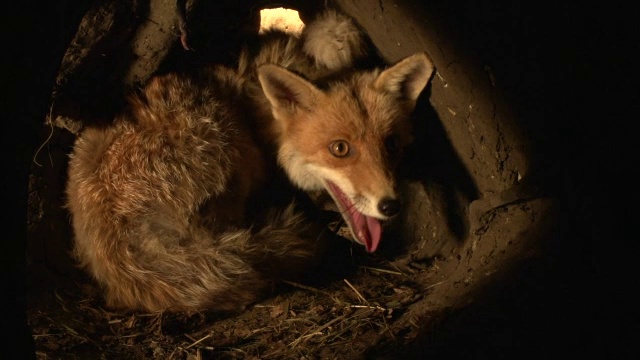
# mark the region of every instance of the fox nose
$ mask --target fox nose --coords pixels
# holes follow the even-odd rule
[[[384,215],[390,217],[397,215],[400,211],[400,203],[397,199],[389,198],[384,198],[379,202],[378,206],[378,210]]]

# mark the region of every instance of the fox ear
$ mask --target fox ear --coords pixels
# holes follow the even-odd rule
[[[308,111],[314,108],[321,93],[315,86],[305,79],[282,67],[270,64],[266,64],[258,67],[258,77],[264,93],[276,112],[284,110],[290,113],[300,109]]]
[[[375,83],[376,88],[384,90],[391,93],[397,94],[401,97],[415,102],[434,72],[434,65],[432,61],[426,53],[422,52],[410,56],[404,59],[380,73]]]

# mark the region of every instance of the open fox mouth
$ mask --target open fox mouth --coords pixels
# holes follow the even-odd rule
[[[382,228],[380,222],[377,218],[365,215],[358,210],[351,200],[337,185],[330,181],[325,180],[325,186],[329,193],[336,203],[341,213],[356,241],[365,246],[367,252],[372,253],[376,250],[380,242],[382,232]]]

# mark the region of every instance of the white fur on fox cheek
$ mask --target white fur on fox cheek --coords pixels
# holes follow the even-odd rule
[[[304,191],[325,190],[325,181],[331,181],[350,197],[352,202],[357,203],[353,196],[355,192],[353,185],[350,180],[346,178],[338,171],[306,162],[306,158],[293,149],[293,147],[285,144],[280,147],[278,160],[292,182]],[[361,194],[363,199],[367,202],[357,201],[358,210],[364,214],[378,218],[387,218],[378,212],[376,205],[378,200],[366,194]]]
[[[340,188],[351,200],[358,211],[368,216],[371,216],[380,219],[387,218],[378,212],[376,206],[377,200],[367,194],[360,194],[360,199],[365,200],[364,202],[355,198],[354,195],[356,192],[351,181],[339,172],[332,169],[311,165],[309,166],[319,179],[325,179],[322,181],[330,181]]]
[[[279,149],[278,159],[279,163],[283,167],[289,178],[294,184],[303,190],[310,191],[324,189],[324,184],[314,173],[312,169],[313,166],[305,162],[305,158],[300,154],[294,150],[291,146],[284,145]]]
[[[351,194],[355,193],[352,183],[338,172],[332,169],[327,168],[310,164],[309,167],[313,172],[318,179],[320,179],[323,184],[325,179],[331,181],[336,185],[346,194],[351,198]]]

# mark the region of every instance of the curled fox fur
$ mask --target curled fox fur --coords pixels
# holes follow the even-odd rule
[[[415,54],[384,70],[349,71],[356,58],[365,56],[364,36],[350,19],[334,12],[325,12],[304,30],[301,38],[270,32],[255,50],[242,53],[237,70],[217,65],[192,75],[168,74],[153,78],[139,94],[131,96],[128,108],[108,128],[87,128],[79,135],[70,158],[67,197],[75,234],[75,257],[104,289],[108,307],[154,311],[238,310],[255,299],[274,276],[302,271],[318,253],[317,226],[293,204],[263,216],[249,210],[248,203],[257,193],[268,192],[273,163],[279,165],[294,186],[306,191],[326,190],[333,197],[356,241],[375,252],[381,238],[381,222],[401,211],[392,170],[411,139],[409,116],[434,67],[426,53]]]

